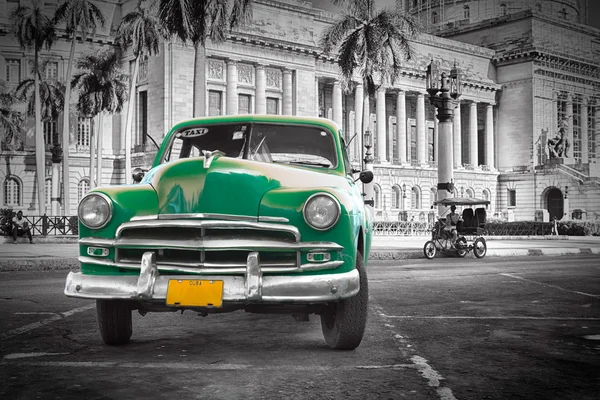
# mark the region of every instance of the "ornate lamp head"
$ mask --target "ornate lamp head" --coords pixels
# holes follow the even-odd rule
[[[364,145],[367,149],[368,148],[372,147],[372,134],[370,130],[368,129],[367,129],[364,134]]]
[[[455,99],[459,97],[462,93],[462,71],[457,66],[455,61],[453,67],[450,72],[450,93],[451,97]]]
[[[426,74],[426,89],[430,96],[434,96],[440,89],[440,72],[438,63],[432,60],[427,67]]]

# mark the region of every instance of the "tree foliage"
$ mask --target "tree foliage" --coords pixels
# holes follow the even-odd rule
[[[102,112],[116,113],[121,111],[124,103],[127,99],[127,87],[128,77],[121,71],[119,60],[119,56],[115,50],[111,48],[109,49],[100,51],[84,55],[78,59],[76,66],[80,72],[74,75],[72,81],[72,85],[79,93],[79,100],[77,106],[78,111],[83,115],[90,117],[95,116]]]
[[[336,52],[338,65],[341,71],[341,83],[347,91],[351,86],[353,77],[357,72],[361,79],[367,93],[371,96],[375,95],[378,87],[383,84],[393,85],[400,74],[405,62],[411,59],[414,55],[410,40],[416,36],[420,31],[418,24],[412,17],[396,10],[376,9],[374,0],[333,0],[334,4],[346,6],[346,10],[336,22],[325,29],[319,42],[325,53]]]

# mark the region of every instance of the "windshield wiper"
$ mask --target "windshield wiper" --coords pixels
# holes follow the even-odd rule
[[[286,161],[286,162],[291,164],[308,165],[321,167],[330,168],[332,164],[328,164],[310,161],[305,161],[297,160],[295,161]]]

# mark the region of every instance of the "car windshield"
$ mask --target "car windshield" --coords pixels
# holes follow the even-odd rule
[[[247,123],[231,124],[196,126],[184,129],[176,133],[165,156],[164,163],[184,158],[203,156],[205,152],[221,151],[228,157],[240,158],[266,162],[295,164],[313,166],[325,168],[335,168],[337,164],[337,155],[333,136],[330,131],[317,126],[274,124]]]

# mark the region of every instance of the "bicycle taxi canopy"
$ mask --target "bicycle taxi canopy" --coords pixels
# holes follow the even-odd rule
[[[452,198],[447,198],[434,202],[434,205],[441,205],[448,206],[457,205],[455,206],[462,205],[470,206],[473,205],[489,205],[491,201],[482,199],[475,198],[459,197]]]

